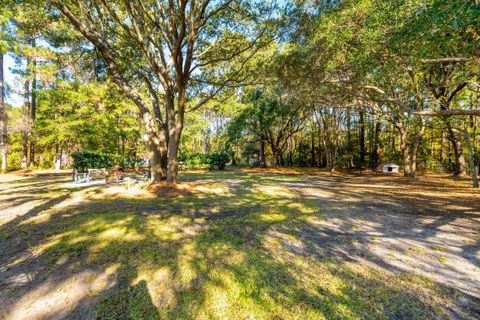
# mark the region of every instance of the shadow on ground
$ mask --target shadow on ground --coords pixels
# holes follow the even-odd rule
[[[12,183],[0,183],[0,205],[10,209],[25,208],[0,226],[0,300],[5,302],[0,307],[0,317],[7,319],[94,319],[223,319],[227,318],[284,319],[352,318],[423,319],[439,318],[470,319],[480,312],[479,228],[479,198],[443,182],[413,183],[404,179],[305,174],[299,175],[230,172],[184,174],[183,179],[210,186],[207,191],[176,198],[112,195],[103,187],[67,189],[62,187],[63,180],[50,177],[29,178]]]

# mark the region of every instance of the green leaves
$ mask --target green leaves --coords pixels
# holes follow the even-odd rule
[[[135,151],[141,136],[141,127],[134,111],[135,107],[124,98],[112,84],[88,83],[84,84],[61,82],[55,88],[42,90],[39,92],[38,115],[36,125],[36,131],[39,137],[39,143],[43,146],[48,148],[57,145],[67,150],[77,148],[99,151],[110,154],[123,154],[128,155]]]

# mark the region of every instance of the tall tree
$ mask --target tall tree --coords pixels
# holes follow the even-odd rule
[[[241,0],[205,1],[186,0],[178,1],[98,1],[75,0],[65,1],[51,0],[51,2],[81,34],[93,44],[106,63],[111,78],[137,106],[147,129],[147,143],[152,154],[153,180],[158,182],[166,173],[167,182],[175,182],[178,177],[178,151],[186,113],[199,108],[214,96],[229,86],[237,84],[243,76],[246,61],[250,59],[264,40],[266,28],[259,12],[268,17],[268,9],[255,3]],[[138,83],[145,83],[150,95],[147,100],[136,88]],[[196,91],[201,98],[188,107],[189,94]]]
[[[1,172],[6,172],[7,168],[7,151],[8,147],[7,142],[7,123],[5,105],[5,91],[4,68],[4,55],[6,51],[6,45],[3,38],[3,20],[0,19],[0,82],[0,142],[1,164]]]

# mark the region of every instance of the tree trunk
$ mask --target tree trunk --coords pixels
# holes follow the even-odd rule
[[[179,140],[178,133],[175,131],[170,134],[168,148],[168,152],[167,175],[167,183],[174,183],[178,181],[178,162]]]
[[[404,167],[404,176],[406,177],[410,177],[411,175],[411,170],[410,157],[407,149],[405,148],[404,150],[402,147],[402,155]]]
[[[27,56],[26,70],[24,86],[24,108],[23,113],[24,122],[22,126],[22,135],[23,139],[22,144],[22,150],[21,169],[27,169],[28,165],[29,134],[30,126],[31,99],[30,92],[30,81],[29,77],[30,77],[29,73],[31,68],[31,59]]]
[[[166,177],[166,157],[167,150],[166,139],[166,134],[164,129],[161,125],[160,128],[156,125],[151,113],[144,109],[140,109],[142,110],[142,117],[146,127],[146,140],[150,156],[151,182],[154,183],[159,183],[162,179]]]
[[[412,177],[416,177],[417,159],[418,144],[416,143],[414,143],[411,148],[410,153],[410,162],[409,160],[410,166],[410,172],[409,176]]]
[[[2,51],[0,51],[0,142],[1,164],[1,172],[4,173],[7,171],[7,123],[5,105],[5,97],[4,74],[4,56]],[[0,32],[2,31],[0,24]]]
[[[181,135],[183,128],[183,122],[185,102],[185,87],[180,87],[178,95],[178,109],[175,111],[174,105],[175,101],[173,93],[167,93],[166,96],[167,117],[168,129],[168,146],[167,150],[168,154],[167,169],[167,183],[174,183],[178,181],[178,155]]]
[[[473,150],[468,131],[466,124],[465,123],[464,132],[465,138],[468,150],[469,159],[469,163],[472,177],[472,184],[473,188],[479,188],[479,184],[478,179],[477,172],[475,164]]]
[[[346,121],[347,135],[346,139],[348,156],[347,165],[347,169],[350,171],[353,166],[353,146],[351,136],[351,117],[350,110],[346,110]]]
[[[442,167],[442,171],[445,166],[446,153],[445,152],[445,135],[443,131],[441,133],[441,138],[440,155],[440,162]]]
[[[313,133],[313,129],[312,132],[312,144],[310,152],[311,154],[310,164],[313,169],[315,166],[315,135]]]
[[[33,141],[30,141],[29,150],[29,161],[28,166],[34,166],[35,164],[35,145]]]
[[[373,168],[377,168],[379,164],[379,156],[380,140],[381,126],[381,122],[379,121],[377,121],[375,125],[374,145],[373,151],[372,154],[372,166]]]
[[[408,151],[408,135],[405,128],[400,120],[396,123],[396,127],[399,133],[400,139],[400,148],[402,156],[404,169],[404,176],[407,177],[411,176],[411,168],[410,155]]]
[[[56,145],[55,148],[54,163],[54,167],[56,171],[59,171],[61,169],[62,161],[62,153],[60,150],[58,145]]]
[[[360,165],[362,168],[365,164],[365,157],[366,153],[365,146],[365,125],[364,112],[360,112],[359,115],[359,122],[360,130],[359,134],[360,154]]]
[[[164,177],[163,172],[162,161],[162,157],[160,152],[156,146],[152,146],[148,149],[150,149],[150,156],[151,178],[151,182],[153,183],[157,183],[161,182],[162,178]]]
[[[448,130],[449,138],[452,144],[456,161],[456,167],[453,175],[460,176],[466,176],[466,162],[459,134],[458,129],[454,128],[451,123],[450,119],[446,118],[445,122]]]
[[[31,130],[33,130],[36,117],[36,100],[37,94],[36,90],[37,90],[36,67],[36,59],[37,58],[33,57],[31,67],[31,74],[32,78],[31,79],[32,83],[31,94],[31,106],[30,110]],[[30,142],[30,149],[29,166],[34,165],[35,161],[35,147],[34,142],[32,139]],[[35,39],[32,39],[31,45],[32,49],[36,47],[36,43]]]
[[[331,155],[329,145],[325,137],[323,137],[323,142],[325,153],[326,167],[329,169],[331,169]]]
[[[293,150],[292,141],[292,137],[290,136],[287,141],[288,145],[288,164],[289,166],[293,166],[293,153],[292,148]]]
[[[396,137],[395,132],[393,127],[392,126],[391,135],[391,145],[392,149],[391,150],[392,154],[398,153],[397,152],[396,143]]]
[[[260,165],[262,168],[266,168],[266,164],[265,149],[265,144],[264,137],[262,136],[260,136]]]
[[[277,168],[281,165],[280,160],[280,158],[278,150],[275,144],[271,143],[272,154],[274,158],[274,162],[275,168]]]

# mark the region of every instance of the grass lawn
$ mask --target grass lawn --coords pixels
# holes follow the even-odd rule
[[[371,319],[471,319],[480,313],[480,195],[468,188],[468,181],[455,181],[445,177],[424,177],[414,180],[397,177],[342,175],[310,170],[244,171],[183,173],[178,187],[149,189],[111,185],[73,188],[65,185],[69,178],[49,175],[23,176],[12,174],[0,178],[0,279],[0,319]]]

